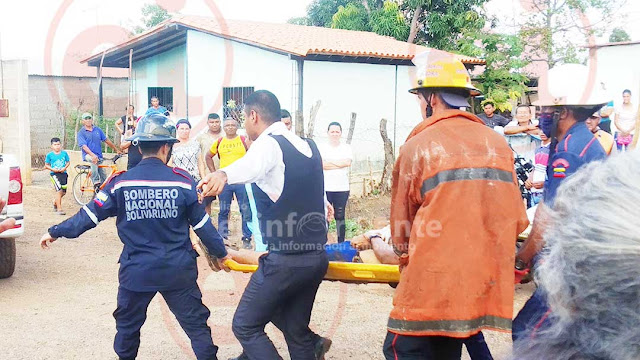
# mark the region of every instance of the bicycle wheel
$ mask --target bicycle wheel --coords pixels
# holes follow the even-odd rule
[[[79,172],[75,177],[73,183],[72,190],[73,188],[73,196],[77,203],[81,205],[86,205],[94,198],[95,194],[94,186],[93,182],[91,178],[87,172]]]

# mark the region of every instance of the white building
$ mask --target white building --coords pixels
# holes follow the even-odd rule
[[[597,79],[604,82],[607,92],[616,105],[622,104],[622,94],[625,89],[629,89],[632,93],[632,103],[637,105],[640,104],[640,70],[637,63],[640,58],[640,41],[629,42],[609,43],[597,45],[591,50],[595,49],[595,56],[590,57],[590,66],[595,66]]]
[[[421,119],[415,96],[408,93],[413,72],[411,61],[414,55],[428,49],[372,33],[295,25],[226,20],[193,16],[178,16],[132,39],[85,60],[90,66],[98,66],[128,68],[130,50],[132,50],[132,80],[134,105],[141,110],[148,106],[151,95],[158,95],[162,103],[172,107],[176,118],[188,117],[198,132],[205,128],[207,114],[213,112],[223,115],[229,111],[225,105],[230,98],[239,103],[254,90],[265,89],[275,93],[283,107],[293,113],[302,109],[305,123],[309,120],[311,107],[321,101],[313,135],[321,141],[330,122],[337,121],[342,124],[345,139],[348,131],[351,113],[356,113],[357,117],[352,145],[354,152],[354,171],[369,171],[369,163],[374,170],[381,168],[384,156],[379,124],[382,118],[388,119],[388,134],[398,149],[410,131]],[[467,66],[483,64],[482,60],[459,56]]]

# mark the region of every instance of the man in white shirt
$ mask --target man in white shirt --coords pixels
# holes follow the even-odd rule
[[[327,239],[327,226],[324,211],[324,183],[322,173],[322,161],[314,141],[303,140],[288,130],[280,120],[281,114],[280,104],[273,94],[264,90],[253,92],[244,102],[245,125],[247,134],[253,142],[246,155],[227,167],[207,175],[199,185],[205,197],[219,194],[226,184],[242,184],[252,183],[261,233],[269,251],[266,255],[260,257],[259,266],[246,288],[234,316],[232,328],[243,349],[243,354],[237,359],[277,359],[281,357],[264,331],[266,324],[271,322],[284,333],[291,359],[309,359],[322,358],[330,345],[330,341],[322,338],[318,339],[308,327],[317,290],[327,270],[328,260],[324,247]]]

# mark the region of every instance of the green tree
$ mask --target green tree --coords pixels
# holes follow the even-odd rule
[[[156,4],[145,4],[141,11],[143,16],[142,19],[143,27],[137,25],[134,29],[134,33],[137,34],[141,33],[161,23],[162,22],[171,18],[166,9],[163,8]]]
[[[482,29],[485,24],[485,16],[481,13],[480,7],[489,0],[407,0],[402,3],[402,8],[405,12],[407,18],[410,18],[410,35],[406,41],[424,44],[434,48],[445,50],[454,50],[457,41],[463,33]]]
[[[380,3],[370,1],[368,2],[356,2],[350,3],[346,6],[341,6],[333,17],[331,27],[350,30],[367,31],[371,31],[380,35],[393,37],[404,42],[408,36],[409,31],[409,27],[405,18],[397,3],[392,1],[387,1]]]
[[[337,12],[333,15],[331,25],[332,28],[361,31],[371,31],[371,28],[369,24],[369,15],[363,4],[354,3],[350,3],[345,6],[340,6]]]
[[[340,6],[346,6],[351,2],[357,2],[353,0],[315,0],[309,4],[307,8],[307,17],[293,18],[288,20],[289,23],[302,25],[326,27],[331,27],[333,15],[337,13]]]
[[[527,63],[521,59],[524,47],[519,36],[498,34],[484,29],[486,25],[494,26],[496,20],[487,18],[480,7],[489,0],[389,0],[385,1],[373,0],[353,0],[338,6],[332,18],[331,27],[335,28],[373,32],[403,41],[413,42],[431,47],[486,59],[487,63],[485,71],[477,80],[486,97],[492,98],[500,110],[509,109],[513,101],[524,95],[526,79],[521,70]],[[311,5],[327,10],[336,0],[317,0]],[[312,18],[309,10],[307,18]]]
[[[520,36],[495,33],[491,31],[477,31],[464,35],[457,43],[460,51],[467,55],[485,59],[486,65],[483,73],[474,79],[485,98],[493,100],[500,111],[511,110],[513,103],[523,96],[526,90],[527,76],[523,74],[523,69],[528,63],[522,56],[524,45]]]
[[[489,0],[334,0],[314,0],[307,9],[307,16],[302,18],[293,18],[288,21],[295,24],[330,27],[353,30],[370,31],[387,36],[391,36],[399,40],[428,45],[435,48],[446,50],[455,50],[455,45],[462,33],[481,29],[485,23],[485,16],[481,13],[480,7]]]
[[[591,13],[597,14],[603,19],[610,19],[614,13],[623,5],[626,0],[569,0],[565,1],[549,0],[528,0],[530,8],[524,24],[521,29],[521,35],[527,45],[526,51],[532,61],[544,61],[548,63],[549,67],[553,67],[556,63],[571,63],[582,62],[585,49],[581,47],[587,44],[589,37],[601,33],[610,22],[603,21],[590,23],[588,19],[582,14]]]
[[[400,9],[398,4],[392,1],[385,1],[382,6],[382,7],[371,12],[369,18],[369,24],[372,31],[380,35],[389,36],[393,37],[398,40],[405,41],[409,35],[409,26],[403,14]]]
[[[294,17],[296,18],[291,18],[287,20],[287,23],[292,24],[299,25],[312,26],[308,17]]]
[[[612,42],[624,42],[631,41],[631,39],[629,35],[624,29],[620,28],[614,28],[611,33],[609,37],[609,41]]]

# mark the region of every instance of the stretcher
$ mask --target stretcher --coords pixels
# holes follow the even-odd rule
[[[324,280],[345,282],[350,283],[398,283],[400,279],[399,267],[396,265],[372,264],[330,261]],[[237,271],[247,273],[251,273],[257,271],[258,265],[241,264],[233,260],[226,260],[224,264],[233,271]]]
[[[526,213],[530,223],[528,227],[518,236],[518,240],[522,241],[527,239],[531,231],[533,222],[534,222],[535,214],[538,205],[536,205],[532,207],[528,209],[527,209]]]
[[[530,224],[522,233],[518,235],[518,240],[526,240],[528,237],[531,231],[532,226]]]

